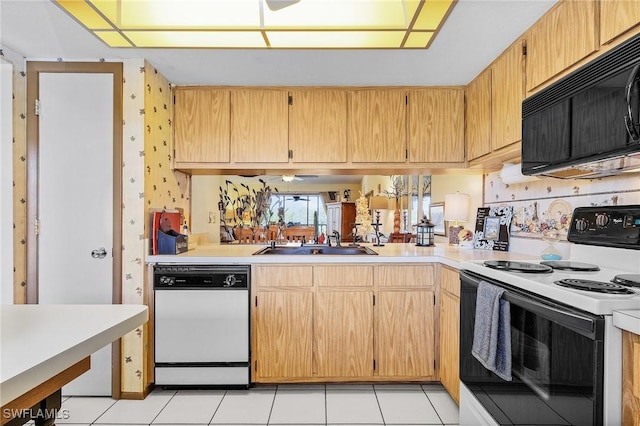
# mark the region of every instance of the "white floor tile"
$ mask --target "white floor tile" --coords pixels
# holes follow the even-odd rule
[[[272,411],[269,420],[269,424],[294,424],[298,425],[305,424],[320,424],[324,425],[326,421],[325,406],[325,389],[323,385],[308,386],[278,386]]]
[[[241,391],[231,390],[227,392],[213,418],[212,424],[267,424],[273,403],[276,387],[271,387],[267,388],[261,387]]]
[[[124,424],[128,425],[141,424],[150,424],[167,404],[171,398],[175,395],[176,391],[153,390],[144,400],[119,400],[114,404],[101,416],[97,419],[96,424]]]
[[[153,420],[153,424],[209,424],[222,399],[225,394],[225,390],[180,390],[176,394],[162,410],[158,416]]]
[[[112,406],[118,401],[108,397],[68,397],[61,403],[62,417],[56,420],[56,424],[74,424],[83,423],[90,424],[95,421]]]
[[[440,391],[426,391],[427,396],[433,405],[441,421],[447,425],[459,423],[459,408],[457,404],[445,390]]]
[[[337,424],[350,423],[383,425],[383,421],[372,385],[327,385],[326,389],[327,423],[332,425]]]
[[[439,417],[421,387],[417,385],[411,388],[396,388],[392,387],[376,386],[376,394],[382,413],[385,424],[441,424]]]

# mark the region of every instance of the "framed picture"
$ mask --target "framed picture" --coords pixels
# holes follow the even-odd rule
[[[444,202],[437,203],[431,203],[429,207],[429,216],[430,220],[434,225],[434,234],[437,235],[446,236],[447,230],[444,219]]]
[[[477,213],[474,237],[474,248],[478,249],[504,251],[508,251],[509,245],[509,228],[512,220],[513,210],[513,206],[494,206],[490,207],[484,207],[478,208]]]

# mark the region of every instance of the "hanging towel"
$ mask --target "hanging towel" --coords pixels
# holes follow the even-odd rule
[[[501,298],[505,290],[497,286],[492,285],[484,281],[480,281],[477,291],[477,296],[472,354],[484,367],[493,372],[505,381],[512,381],[511,362],[510,303]]]

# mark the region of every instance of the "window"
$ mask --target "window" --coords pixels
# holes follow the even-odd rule
[[[320,195],[316,194],[275,194],[271,196],[271,204],[273,213],[270,222],[279,222],[278,210],[284,208],[284,223],[288,226],[296,225],[313,226],[315,220],[319,227],[320,231],[326,229],[327,219],[326,207]]]

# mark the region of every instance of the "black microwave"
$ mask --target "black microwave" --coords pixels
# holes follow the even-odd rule
[[[630,39],[578,69],[560,80],[523,101],[522,124],[522,173],[526,175],[542,175],[564,178],[591,178],[618,174],[625,171],[640,170],[640,34]]]

